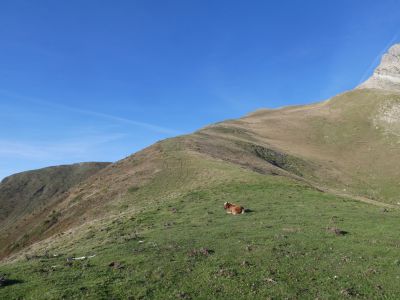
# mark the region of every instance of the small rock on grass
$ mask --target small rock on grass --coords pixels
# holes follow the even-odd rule
[[[326,229],[328,230],[326,231],[331,232],[337,235],[338,236],[342,236],[348,234],[348,232],[335,227],[331,227]]]
[[[191,256],[207,256],[211,255],[214,251],[207,248],[201,248],[199,249],[193,249],[189,251],[188,255]]]
[[[184,299],[188,300],[191,299],[190,295],[188,293],[181,291],[179,292],[178,292],[176,296],[177,296],[178,299]]]
[[[114,262],[111,262],[108,266],[114,269],[121,269],[125,267],[121,264],[121,263],[113,261]]]
[[[251,264],[247,261],[246,260],[242,261],[241,265],[245,267],[251,266],[249,265]]]
[[[265,281],[266,282],[270,284],[275,284],[273,285],[277,284],[277,281],[273,280],[275,279],[270,278],[266,278]]]
[[[353,288],[344,288],[346,289],[342,289],[340,292],[342,295],[350,297],[357,297],[361,295]]]

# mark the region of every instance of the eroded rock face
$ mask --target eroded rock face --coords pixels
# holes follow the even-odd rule
[[[395,44],[389,49],[387,53],[383,55],[380,65],[376,68],[372,76],[357,88],[373,88],[400,92],[400,44]]]
[[[375,128],[381,130],[385,135],[394,136],[400,137],[400,103],[398,98],[389,98],[382,102],[376,114],[373,119],[373,124]]]

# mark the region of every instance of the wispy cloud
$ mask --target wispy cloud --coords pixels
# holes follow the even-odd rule
[[[370,75],[375,67],[376,67],[384,53],[386,53],[388,50],[398,38],[399,33],[396,33],[385,46],[379,53],[371,63],[367,69],[366,69],[361,78],[359,81],[359,84],[363,83]]]
[[[6,96],[16,99],[40,105],[56,109],[62,110],[95,117],[132,125],[141,127],[154,132],[165,134],[173,134],[171,135],[181,134],[181,132],[177,130],[148,123],[134,120],[113,115],[105,113],[92,110],[88,110],[56,103],[40,99],[29,97],[19,95],[6,90],[0,89],[0,93]]]
[[[120,134],[112,134],[114,135],[88,136],[78,140],[64,140],[52,142],[39,142],[19,141],[3,139],[0,139],[0,158],[26,159],[38,161],[46,161],[62,159],[66,157],[71,158],[83,156],[91,151],[100,145],[119,139],[126,135]]]

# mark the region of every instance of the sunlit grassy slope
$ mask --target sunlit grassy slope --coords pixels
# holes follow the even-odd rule
[[[256,144],[268,149],[272,149],[284,156],[291,158],[289,166],[284,164],[280,167],[319,186],[328,187],[349,194],[363,196],[380,201],[393,204],[400,203],[400,186],[398,178],[400,177],[400,95],[396,93],[370,89],[360,89],[341,94],[327,101],[311,105],[290,107],[277,110],[261,110],[237,120],[228,121],[207,127],[199,132],[209,136],[221,139],[238,141],[249,144]]]
[[[349,297],[399,299],[400,261],[398,231],[399,210],[400,140],[400,95],[383,91],[365,89],[348,92],[321,103],[275,110],[261,110],[243,118],[214,124],[192,134],[162,141],[120,161],[103,167],[52,198],[30,196],[21,204],[7,196],[2,201],[8,207],[20,207],[12,217],[3,212],[0,234],[0,274],[6,274],[0,281],[0,299],[58,299],[62,298],[121,299],[256,299],[281,298],[320,299]],[[222,208],[225,200],[246,206],[250,211],[240,216],[227,215]],[[92,256],[76,262],[68,258]]]
[[[395,210],[384,211],[382,208],[320,192],[302,183],[283,176],[266,175],[220,160],[182,149],[173,142],[163,143],[164,166],[146,185],[129,187],[127,193],[104,206],[108,213],[33,246],[15,261],[2,263],[0,270],[9,280],[0,290],[0,299],[60,299],[64,298],[111,299],[266,299],[299,298],[320,299],[345,297],[378,298],[385,297],[394,299],[400,296],[398,288],[400,265],[398,230],[399,211]],[[239,203],[252,211],[238,216],[227,215],[221,207],[226,200]],[[347,235],[336,235],[326,229],[334,227],[347,231]],[[67,257],[78,257],[96,255],[91,258],[78,261],[67,261]]]

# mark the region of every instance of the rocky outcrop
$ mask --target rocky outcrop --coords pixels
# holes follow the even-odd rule
[[[400,92],[400,44],[395,44],[389,49],[387,53],[383,55],[380,65],[376,68],[372,76],[367,80],[356,88],[373,88]]]

